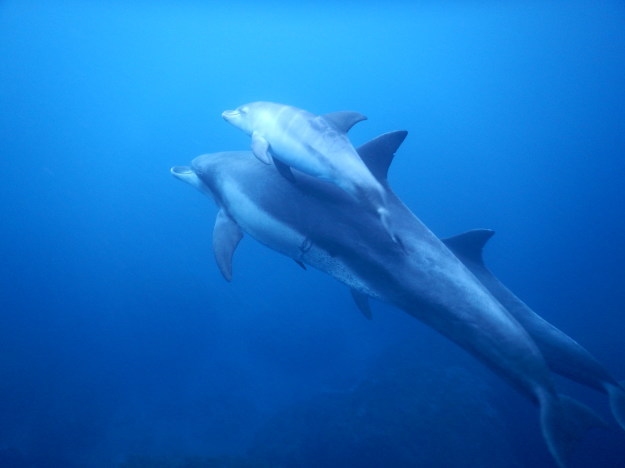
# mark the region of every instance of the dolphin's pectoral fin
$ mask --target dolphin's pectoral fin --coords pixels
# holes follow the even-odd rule
[[[455,236],[443,239],[442,240],[445,244],[455,255],[463,257],[480,265],[484,266],[482,255],[483,248],[487,241],[494,235],[495,231],[487,229],[475,229]]]
[[[380,182],[385,183],[387,179],[388,170],[397,150],[407,136],[407,131],[395,131],[381,135],[358,148],[357,152],[370,171]]]
[[[281,175],[291,182],[295,184],[296,180],[291,170],[290,166],[289,166],[278,159],[274,157],[273,162],[276,168]]]
[[[357,123],[367,119],[367,117],[357,112],[351,111],[341,111],[321,115],[325,120],[329,122],[342,132],[346,133]]]
[[[251,138],[251,148],[254,155],[262,162],[266,164],[271,164],[272,160],[269,151],[269,142],[257,132],[253,132]]]
[[[362,293],[355,290],[356,289],[351,289],[351,293],[354,300],[358,308],[363,314],[367,319],[372,320],[372,314],[370,306],[368,299],[368,296]]]
[[[243,236],[241,229],[223,209],[220,209],[217,216],[213,232],[213,248],[216,261],[219,268],[225,279],[230,282],[232,279],[232,258],[235,250],[239,242]]]
[[[297,263],[302,269],[307,270],[307,269],[306,265],[302,262],[298,260],[295,260],[294,258],[295,263]]]

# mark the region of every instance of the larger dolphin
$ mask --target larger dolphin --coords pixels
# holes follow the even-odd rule
[[[613,415],[621,427],[625,430],[625,391],[621,383],[617,382],[595,357],[577,342],[541,317],[504,285],[485,265],[482,253],[484,245],[493,235],[495,231],[484,229],[476,229],[442,240],[500,302],[518,322],[522,324],[535,341],[550,367],[553,371],[587,386],[608,394]]]
[[[385,191],[360,158],[347,136],[347,131],[356,123],[366,119],[365,115],[350,111],[337,112],[324,115],[317,115],[295,107],[271,102],[257,101],[240,106],[234,110],[225,110],[221,116],[228,122],[251,136],[251,145],[254,155],[260,160],[266,163],[274,162],[275,166],[287,179],[294,180],[291,167],[307,174],[335,184],[369,208],[376,211],[387,231],[396,240],[395,236],[389,223],[389,214],[386,205]]]
[[[367,297],[374,297],[396,305],[457,343],[515,386],[539,406],[541,428],[549,449],[559,466],[565,466],[568,454],[576,440],[591,426],[600,424],[598,418],[583,405],[557,394],[553,386],[549,369],[536,345],[524,329],[450,250],[414,216],[392,192],[388,189],[389,208],[404,245],[400,247],[389,239],[376,217],[334,186],[303,174],[294,185],[269,167],[258,162],[250,152],[228,152],[201,156],[192,161],[192,167],[173,167],[172,174],[210,194],[220,208],[214,230],[213,245],[220,269],[227,279],[231,278],[231,261],[233,253],[244,232],[276,251],[328,273],[351,288],[359,303],[365,305]],[[386,171],[394,153],[405,137],[406,132],[395,132],[381,137],[361,147],[359,152],[363,158],[379,158],[372,172],[385,184]]]

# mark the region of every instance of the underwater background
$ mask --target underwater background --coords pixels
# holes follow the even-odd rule
[[[249,148],[249,138],[223,121],[220,112],[250,101],[267,100],[294,105],[318,114],[351,109],[369,116],[349,133],[356,146],[392,129],[410,131],[390,170],[390,185],[419,218],[441,238],[479,227],[498,231],[485,250],[486,264],[525,302],[592,352],[619,379],[625,379],[625,4],[621,1],[428,1],[346,2],[58,1],[3,0],[0,11],[0,467],[54,467],[355,466],[502,467],[555,466],[541,437],[536,407],[473,358],[400,310],[375,302],[372,322],[362,318],[345,287],[315,270],[307,270],[245,236],[235,255],[233,283],[224,282],[212,258],[211,235],[216,209],[211,200],[174,179],[168,170],[203,153]],[[610,428],[591,432],[575,451],[571,467],[625,466],[625,435],[611,419],[605,396],[556,377],[557,388],[593,407],[610,422]]]

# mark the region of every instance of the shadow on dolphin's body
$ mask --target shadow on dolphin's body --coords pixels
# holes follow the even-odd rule
[[[548,447],[559,466],[564,466],[575,443],[590,427],[602,425],[601,421],[593,412],[574,400],[557,394],[553,386],[549,368],[535,342],[524,328],[446,245],[435,236],[391,191],[386,181],[387,171],[395,152],[406,136],[406,132],[390,132],[360,147],[358,152],[371,171],[387,189],[388,204],[394,227],[402,239],[402,247],[391,240],[377,217],[335,186],[294,170],[296,183],[287,180],[270,167],[259,162],[249,151],[216,153],[197,157],[191,166],[172,167],[172,173],[212,197],[219,208],[213,236],[213,246],[218,265],[225,278],[230,280],[232,255],[244,232],[270,248],[331,275],[349,287],[360,309],[368,315],[368,296],[394,304],[433,328],[471,353],[539,405],[541,428]]]

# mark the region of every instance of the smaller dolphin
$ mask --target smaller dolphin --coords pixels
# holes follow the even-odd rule
[[[330,182],[338,186],[357,200],[377,213],[385,229],[396,243],[396,237],[389,225],[389,212],[386,206],[386,196],[384,188],[371,173],[347,137],[347,133],[352,126],[367,118],[360,113],[348,111],[337,112],[319,116],[295,107],[269,102],[258,101],[243,105],[234,110],[227,110],[222,113],[222,118],[252,137],[251,147],[254,154],[259,160],[267,164],[273,163],[281,174],[291,181],[295,180],[291,171],[291,167],[311,176]]]

